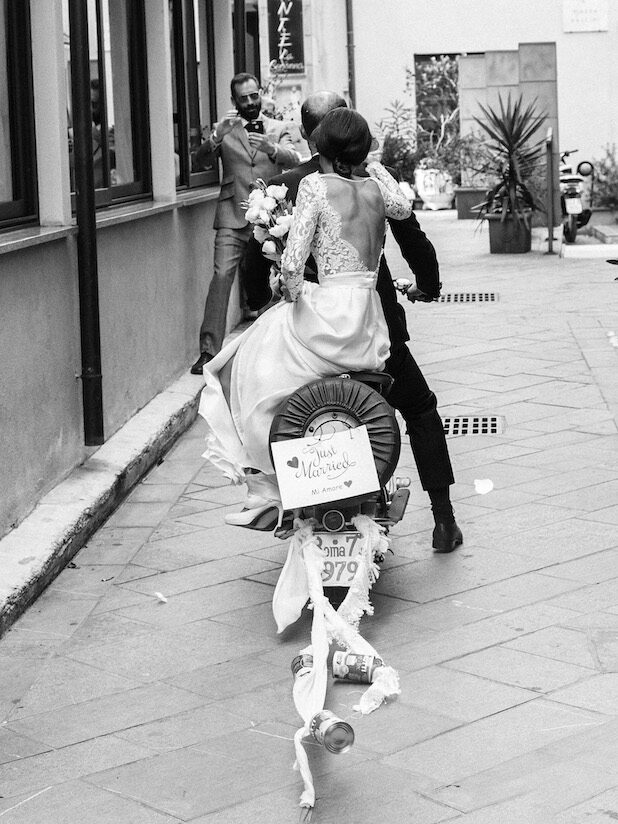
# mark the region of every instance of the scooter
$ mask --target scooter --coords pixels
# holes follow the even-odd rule
[[[322,578],[325,593],[334,607],[342,602],[358,568],[357,558],[361,550],[361,535],[353,520],[359,516],[369,516],[385,535],[404,517],[410,494],[410,477],[394,475],[401,449],[401,433],[394,409],[385,401],[394,379],[386,373],[366,371],[345,373],[312,381],[291,394],[281,405],[273,420],[269,435],[272,456],[272,444],[297,438],[310,437],[317,440],[361,426],[366,426],[380,484],[378,491],[354,497],[283,511],[276,525],[269,520],[245,526],[263,531],[273,529],[275,537],[285,540],[294,533],[296,519],[312,522],[315,541],[325,555]],[[402,278],[394,282],[396,289],[405,295],[416,287],[412,281]],[[375,556],[374,561],[379,564],[385,559]]]
[[[591,208],[594,167],[589,161],[579,162],[575,174],[567,158],[578,150],[569,150],[561,153],[560,162],[560,176],[559,180],[561,199],[563,234],[565,242],[570,244],[575,242],[577,231],[589,222],[592,212]],[[587,178],[590,178],[590,192],[587,191]]]

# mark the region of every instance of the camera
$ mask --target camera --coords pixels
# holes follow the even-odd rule
[[[260,120],[253,120],[248,122],[246,129],[249,132],[254,132],[264,134],[264,123]]]

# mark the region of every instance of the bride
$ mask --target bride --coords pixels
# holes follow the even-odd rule
[[[208,425],[205,456],[235,483],[247,483],[249,494],[243,511],[226,516],[226,523],[268,529],[274,527],[278,513],[279,495],[268,446],[269,427],[280,403],[309,380],[349,371],[382,370],[389,353],[389,338],[381,303],[375,288],[388,217],[402,220],[411,214],[411,204],[396,182],[377,161],[367,164],[368,177],[356,177],[351,171],[365,160],[373,141],[367,122],[358,112],[340,107],[327,113],[312,136],[319,150],[321,171],[305,176],[299,185],[293,221],[281,262],[280,288],[284,299],[260,316],[248,330],[229,343],[204,369],[205,383],[199,410]],[[318,284],[303,280],[305,260],[311,253],[318,264]]]

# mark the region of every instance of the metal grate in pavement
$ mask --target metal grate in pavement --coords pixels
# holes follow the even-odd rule
[[[504,430],[504,418],[501,416],[463,416],[461,417],[445,417],[443,420],[445,435],[450,436],[501,434]]]
[[[448,303],[459,303],[482,302],[496,302],[498,299],[498,294],[493,292],[480,292],[476,293],[447,293],[440,296],[438,300],[439,302]]]

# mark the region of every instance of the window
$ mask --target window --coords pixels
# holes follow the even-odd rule
[[[9,228],[19,224],[36,221],[36,171],[29,11],[29,3],[18,0],[0,0],[0,228]]]
[[[169,0],[170,33],[172,68],[172,89],[174,113],[174,132],[177,186],[190,187],[218,182],[218,160],[212,153],[197,152],[204,138],[208,135],[216,115],[213,21],[213,0]]]
[[[150,194],[149,144],[145,31],[143,0],[87,0],[89,40],[87,46],[90,58],[90,87],[92,134],[92,148],[97,206],[106,205]],[[67,83],[69,103],[68,122],[71,177],[71,191],[75,190],[73,175],[72,120],[69,33],[68,0],[63,0],[64,26],[67,57]],[[74,44],[78,49],[87,44]]]

